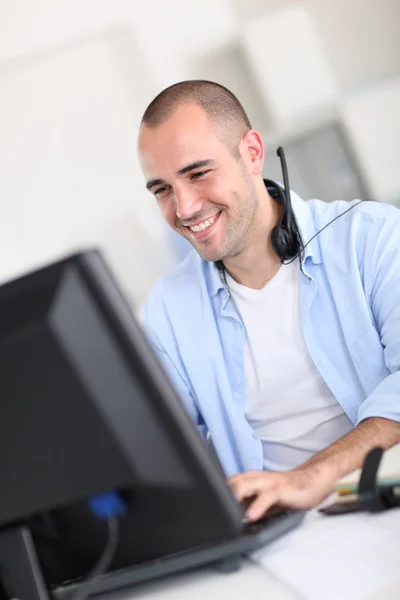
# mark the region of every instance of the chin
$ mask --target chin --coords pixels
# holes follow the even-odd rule
[[[205,261],[210,262],[216,262],[222,260],[224,257],[222,253],[216,250],[214,251],[205,252],[201,252],[199,251],[195,248],[198,253]]]

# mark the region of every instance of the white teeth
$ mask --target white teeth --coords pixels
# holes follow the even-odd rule
[[[212,216],[211,218],[197,225],[190,227],[190,228],[193,232],[197,232],[202,231],[209,227],[209,226],[213,224],[215,219]]]

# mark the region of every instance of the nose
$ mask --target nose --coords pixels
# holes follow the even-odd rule
[[[175,188],[175,193],[176,213],[177,217],[183,221],[190,219],[194,215],[200,211],[202,205],[202,202],[196,193],[192,190],[179,188],[180,189]]]

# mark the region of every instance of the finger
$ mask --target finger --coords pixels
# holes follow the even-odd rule
[[[245,472],[236,474],[230,477],[228,481],[236,481],[242,479],[251,479],[255,477],[259,477],[260,475],[261,474],[265,475],[265,472],[261,471],[247,471]]]
[[[270,475],[263,472],[255,471],[251,471],[241,474],[235,475],[228,479],[227,483],[233,488],[239,487],[243,485],[251,485],[252,481],[256,485],[268,487],[273,484],[273,474],[270,478]]]
[[[265,476],[265,471],[246,471],[243,473],[236,473],[236,475],[232,475],[230,479],[235,479],[244,477],[246,479],[250,477],[254,477],[260,475],[262,472]]]
[[[245,499],[258,494],[263,491],[264,485],[262,479],[255,477],[251,479],[241,478],[234,481],[230,481],[229,484],[234,494],[237,501],[241,502]]]
[[[246,512],[246,518],[250,521],[255,521],[263,517],[268,510],[272,506],[277,503],[278,499],[278,493],[274,490],[269,490],[258,495],[255,500],[251,503]]]

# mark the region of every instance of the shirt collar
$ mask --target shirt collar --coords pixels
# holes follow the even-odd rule
[[[316,230],[312,212],[307,202],[298,196],[295,192],[291,191],[291,202],[295,220],[304,248],[301,254],[301,259],[302,265],[308,259],[317,264],[322,262],[322,260],[318,238],[312,239],[316,234]],[[205,274],[209,295],[214,296],[222,289],[226,288],[226,282],[223,268],[221,263],[203,261]],[[268,189],[271,195],[275,195],[272,189]]]
[[[304,265],[305,260],[309,258],[311,259],[313,263],[318,264],[322,262],[319,240],[317,236],[318,231],[315,226],[314,217],[311,209],[309,203],[298,196],[295,192],[291,191],[291,202],[295,220],[304,248],[301,254],[302,262]]]

